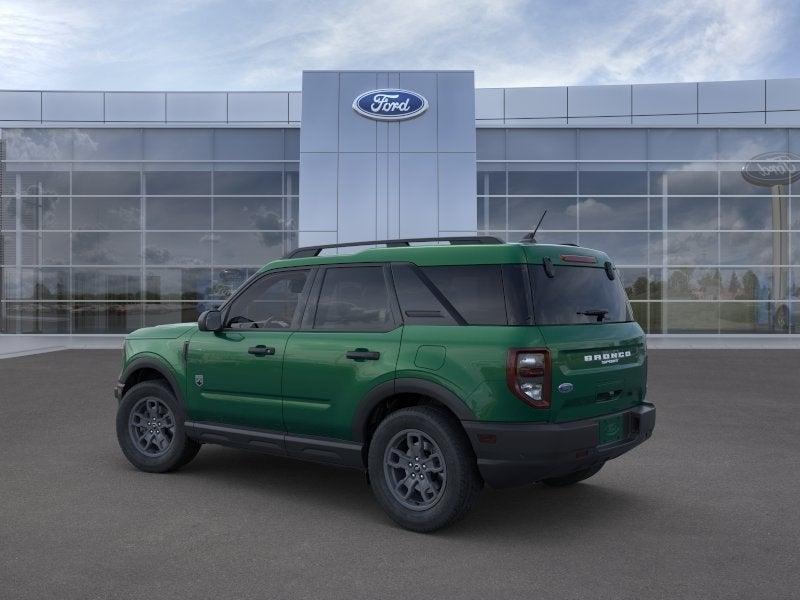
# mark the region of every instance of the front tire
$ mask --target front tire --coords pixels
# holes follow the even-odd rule
[[[201,444],[187,437],[184,428],[185,413],[182,406],[166,383],[156,380],[149,380],[134,385],[124,395],[117,410],[116,429],[118,443],[129,462],[142,471],[160,473],[176,470],[187,464],[199,451]]]
[[[369,449],[368,464],[371,486],[378,502],[391,519],[406,529],[419,532],[428,532],[445,527],[464,517],[472,507],[483,485],[472,449],[463,431],[450,415],[434,407],[420,406],[395,411],[380,423],[372,439]]]

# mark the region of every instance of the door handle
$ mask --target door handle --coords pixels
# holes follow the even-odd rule
[[[258,345],[249,348],[248,353],[256,356],[260,356],[275,355],[275,347],[268,347],[264,345]]]
[[[375,351],[371,351],[364,349],[355,349],[357,350],[348,351],[346,354],[346,358],[354,360],[378,360],[380,357],[380,352]]]

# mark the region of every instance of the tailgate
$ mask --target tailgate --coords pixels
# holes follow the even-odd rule
[[[570,421],[598,416],[626,409],[640,403],[644,398],[646,390],[645,338],[637,323],[592,324],[539,326],[551,355],[552,373],[551,420],[555,422]]]

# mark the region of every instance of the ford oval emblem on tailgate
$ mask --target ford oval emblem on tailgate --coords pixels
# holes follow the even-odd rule
[[[572,383],[566,382],[561,384],[557,388],[559,392],[564,393],[568,393],[572,391],[573,391],[574,387]]]

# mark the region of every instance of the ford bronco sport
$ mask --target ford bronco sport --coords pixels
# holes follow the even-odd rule
[[[569,485],[591,477],[607,462],[646,440],[654,429],[655,407],[645,401],[647,361],[644,335],[633,316],[615,268],[604,253],[572,245],[509,244],[487,237],[362,242],[373,247],[345,255],[325,255],[324,250],[357,244],[300,248],[262,268],[218,309],[203,312],[197,324],[164,325],[136,330],[125,339],[123,369],[115,391],[119,404],[116,426],[119,444],[129,461],[144,472],[167,472],[187,465],[205,442],[364,469],[379,505],[401,526],[417,531],[431,531],[454,522],[468,512],[484,483],[496,488],[539,482],[553,486]]]

